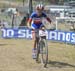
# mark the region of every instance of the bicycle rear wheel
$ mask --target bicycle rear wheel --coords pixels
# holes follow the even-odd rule
[[[48,62],[48,47],[46,39],[42,39],[42,41],[40,41],[40,47],[41,59],[41,63],[42,63],[44,67],[46,67]]]

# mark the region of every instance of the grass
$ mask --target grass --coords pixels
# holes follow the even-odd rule
[[[55,43],[48,41],[49,55],[48,68],[44,69],[41,65],[40,63],[36,63],[35,60],[33,60],[31,56],[32,54],[31,55],[32,51],[32,49],[33,45],[32,47],[33,42],[32,40],[18,39],[0,39],[0,43],[1,41],[0,46],[0,70],[3,71],[75,71],[75,47],[72,45],[70,45],[62,43],[58,43],[54,42]]]

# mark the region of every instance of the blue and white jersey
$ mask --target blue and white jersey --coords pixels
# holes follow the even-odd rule
[[[43,11],[42,13],[39,17],[37,14],[37,12],[33,12],[30,17],[31,20],[32,18],[33,23],[36,24],[41,24],[42,23],[42,19],[47,17],[45,13]]]
[[[30,18],[32,21],[32,25],[31,26],[35,28],[40,28],[40,27],[42,24],[43,17],[44,18],[48,17],[47,16],[43,11],[42,13],[39,17],[37,14],[37,12],[33,12],[30,17]]]

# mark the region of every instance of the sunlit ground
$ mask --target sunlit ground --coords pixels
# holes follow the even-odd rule
[[[33,42],[32,40],[18,39],[0,39],[0,71],[75,71],[75,46],[73,45],[61,43],[55,43],[55,42],[53,43],[49,41],[48,42],[49,54],[49,58],[47,67],[45,70],[42,66],[41,63],[36,63],[36,61],[32,59],[31,54],[32,56],[32,46],[33,48],[32,43],[33,45],[32,41]]]

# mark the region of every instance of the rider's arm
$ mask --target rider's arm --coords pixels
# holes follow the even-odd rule
[[[51,19],[43,12],[43,15],[49,23],[51,23]]]
[[[28,20],[27,25],[29,28],[32,21],[33,15],[35,14],[32,13]]]
[[[32,18],[29,18],[27,25],[29,28],[32,21]]]
[[[47,21],[50,23],[51,23],[51,19],[48,17],[46,17]]]

